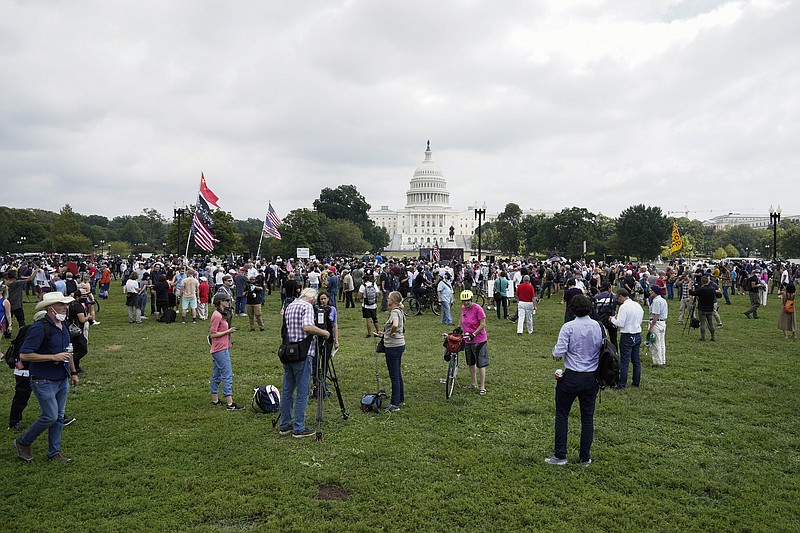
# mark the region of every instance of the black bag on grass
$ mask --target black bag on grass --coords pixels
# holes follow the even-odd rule
[[[176,311],[172,309],[166,309],[162,314],[158,321],[164,323],[174,323],[177,317]]]

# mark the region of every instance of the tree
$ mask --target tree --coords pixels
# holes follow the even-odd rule
[[[324,214],[306,209],[296,209],[289,212],[283,219],[283,224],[280,229],[282,236],[279,246],[276,246],[279,254],[285,257],[294,257],[298,247],[308,247],[311,253],[318,256],[328,256],[333,250],[323,228],[329,219]]]
[[[323,224],[322,228],[326,241],[330,243],[331,249],[329,253],[348,252],[358,255],[370,248],[370,245],[364,238],[360,228],[351,221],[343,220],[328,220]]]
[[[52,232],[54,236],[71,235],[80,235],[80,216],[74,212],[72,208],[69,204],[66,204],[60,211],[56,222],[52,226]]]
[[[792,220],[785,220],[781,224],[783,230],[778,241],[778,255],[782,258],[796,258],[800,257],[800,222]]]
[[[758,232],[754,229],[747,225],[736,225],[724,229],[717,232],[715,241],[718,247],[724,247],[729,244],[733,245],[740,252],[744,251],[745,254],[752,255],[753,252],[760,247],[760,240]]]
[[[627,257],[634,256],[641,260],[654,258],[659,255],[664,244],[670,236],[670,223],[662,213],[660,207],[648,207],[641,204],[627,208],[622,212],[617,220],[617,235],[621,252]]]
[[[729,256],[724,248],[717,248],[712,255],[712,259],[720,260],[724,259]]]
[[[724,247],[724,249],[726,253],[726,257],[740,257],[740,253],[733,245],[729,244]]]
[[[314,209],[319,213],[326,215],[329,219],[345,220],[349,220],[360,227],[365,223],[369,222],[368,213],[371,207],[366,201],[363,195],[360,194],[354,185],[341,185],[335,189],[326,188],[322,189],[320,196],[313,204]]]
[[[563,209],[552,217],[544,219],[543,227],[545,248],[551,253],[560,253],[565,255],[569,258],[577,258],[583,256],[583,242],[587,241],[587,249],[596,245],[597,230],[596,221],[596,215],[583,208],[573,207]]]
[[[505,206],[504,211],[498,215],[495,225],[495,246],[502,252],[510,256],[516,255],[519,251],[521,237],[520,228],[522,217],[522,210],[516,203],[510,203]]]
[[[313,204],[315,210],[319,213],[324,215],[331,220],[348,220],[360,228],[364,239],[368,244],[367,248],[376,251],[383,249],[389,242],[389,236],[384,228],[377,227],[367,214],[372,207],[353,185],[340,185],[336,189],[326,188],[322,189],[320,196]]]

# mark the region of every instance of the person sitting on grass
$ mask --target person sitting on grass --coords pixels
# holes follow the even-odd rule
[[[225,311],[231,306],[231,300],[226,292],[220,291],[214,297],[213,302],[215,310],[211,318],[209,338],[211,342],[210,350],[213,362],[212,375],[210,385],[211,401],[212,405],[224,405],[219,399],[218,391],[221,383],[225,400],[224,404],[228,410],[240,410],[244,408],[233,401],[232,394],[232,369],[230,355],[230,348],[232,344],[230,338],[231,333],[239,330],[229,326],[225,318]]]

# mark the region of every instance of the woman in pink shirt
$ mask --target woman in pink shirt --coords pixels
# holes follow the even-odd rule
[[[231,304],[230,296],[223,291],[219,291],[214,297],[213,302],[215,310],[211,318],[209,339],[211,346],[210,350],[213,362],[212,376],[210,383],[211,401],[212,405],[224,405],[219,399],[218,391],[221,383],[227,410],[240,410],[245,407],[236,404],[232,398],[232,369],[230,355],[230,348],[232,344],[230,338],[231,333],[239,329],[230,327],[225,317],[225,313]]]
[[[481,306],[472,303],[473,293],[468,290],[463,290],[460,295],[462,306],[460,326],[464,333],[465,353],[472,383],[466,388],[471,389],[478,388],[478,376],[480,380],[480,386],[479,391],[482,396],[486,395],[485,380],[486,368],[489,364],[487,344],[486,324],[486,315]]]

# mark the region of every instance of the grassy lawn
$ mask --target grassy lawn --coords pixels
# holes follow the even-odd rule
[[[279,436],[269,417],[248,411],[230,412],[210,405],[208,388],[211,366],[207,342],[208,323],[164,325],[150,319],[140,326],[128,324],[121,289],[115,283],[110,300],[102,301],[101,325],[92,328],[81,385],[70,393],[66,412],[78,420],[62,432],[63,453],[76,459],[70,465],[50,464],[45,460],[46,434],[34,443],[35,462],[26,465],[16,458],[9,431],[0,456],[2,529],[7,531],[258,530],[285,531],[420,531],[622,530],[800,531],[800,446],[798,412],[800,344],[784,340],[776,327],[778,307],[773,298],[756,321],[743,318],[747,297],[738,295],[720,309],[725,324],[715,343],[699,343],[696,329],[683,336],[674,301],[667,331],[667,367],[653,369],[644,350],[642,388],[603,392],[597,407],[593,463],[587,470],[578,465],[578,403],[570,416],[569,465],[560,468],[542,463],[553,447],[554,363],[550,355],[564,312],[557,298],[542,301],[535,319],[535,335],[518,337],[512,324],[489,315],[489,361],[486,398],[460,388],[446,401],[441,380],[445,374],[440,335],[445,329],[430,312],[407,320],[407,347],[403,360],[407,404],[396,414],[365,415],[357,408],[362,394],[375,391],[375,340],[366,338],[360,311],[340,309],[341,347],[335,362],[350,419],[343,421],[335,396],[326,400],[323,442]],[[241,328],[232,351],[235,401],[248,404],[255,385],[281,385],[283,371],[276,356],[280,325],[275,294],[266,305],[267,332],[247,333],[246,318],[234,319]],[[13,377],[9,369],[0,386],[6,413],[13,394]],[[322,485],[349,491],[344,500],[319,499]],[[28,426],[38,415],[38,404],[33,396],[22,422]],[[379,362],[383,387],[390,389],[384,360]],[[462,367],[458,386],[468,385],[468,372]],[[314,425],[314,403],[306,421]],[[33,303],[26,306],[26,318],[33,316]]]

